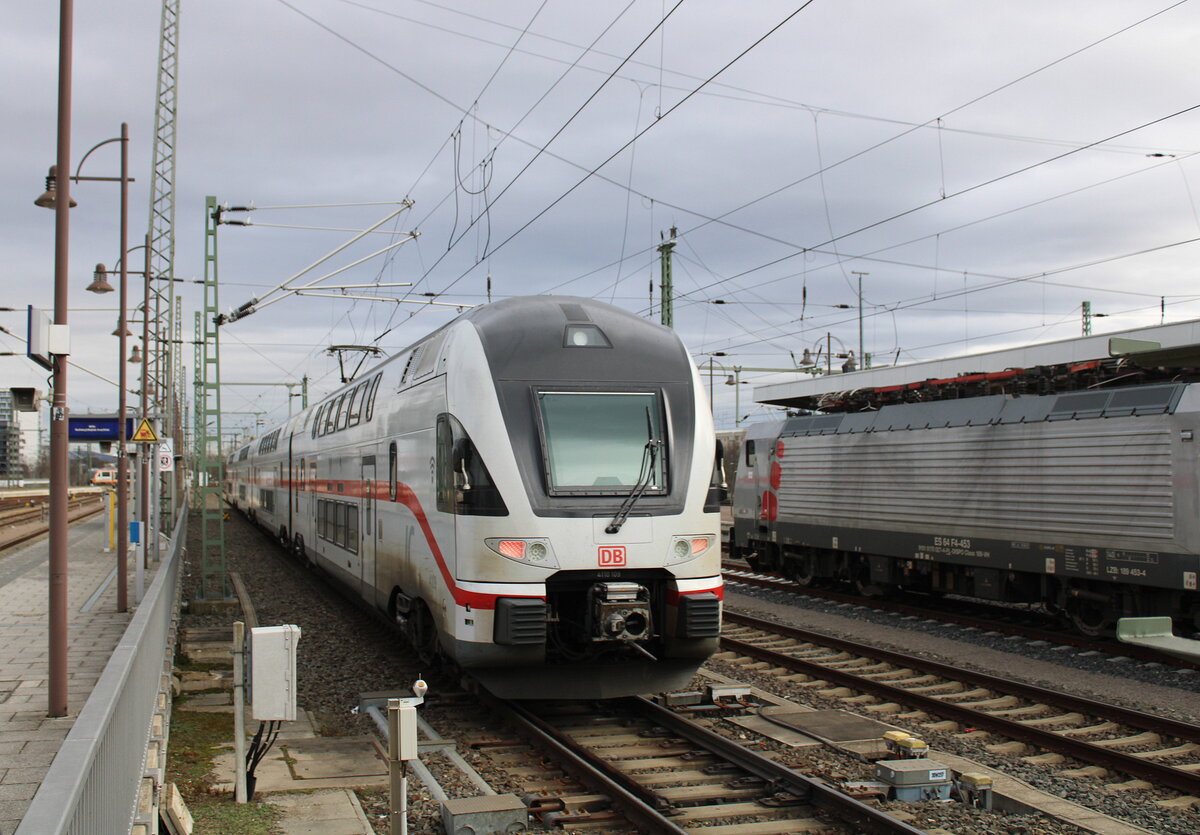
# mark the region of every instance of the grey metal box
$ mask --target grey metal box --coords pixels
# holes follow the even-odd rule
[[[441,806],[443,826],[448,835],[493,835],[526,832],[528,824],[528,813],[525,804],[512,793],[468,798],[454,798],[446,800]]]
[[[944,800],[949,799],[951,790],[951,781],[946,781],[941,783],[934,783],[916,786],[895,787],[893,791],[896,800],[904,802],[917,802],[935,800]]]
[[[875,762],[876,775],[881,780],[897,787],[948,783],[951,777],[950,770],[942,764],[923,758],[918,759],[882,760]]]

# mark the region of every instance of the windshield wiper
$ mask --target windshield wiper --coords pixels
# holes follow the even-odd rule
[[[634,505],[646,491],[653,480],[658,449],[663,444],[661,440],[651,438],[645,445],[643,451],[642,468],[637,482],[605,529],[606,534],[617,534],[626,520]]]

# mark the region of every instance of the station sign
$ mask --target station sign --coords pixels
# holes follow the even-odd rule
[[[86,442],[116,442],[120,440],[119,436],[120,420],[118,416],[97,416],[93,415],[75,416],[68,416],[68,440]],[[134,433],[134,418],[126,417],[126,437],[130,438]]]

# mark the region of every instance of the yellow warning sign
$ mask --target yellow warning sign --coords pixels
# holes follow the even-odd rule
[[[128,440],[136,443],[157,443],[159,439],[148,419],[143,418],[135,432]]]

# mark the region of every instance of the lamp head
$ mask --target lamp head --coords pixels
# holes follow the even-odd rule
[[[142,363],[142,357],[138,346],[134,344],[128,362],[132,364]]]
[[[44,193],[34,201],[37,206],[51,209],[55,209],[57,205],[57,165],[51,165],[45,182],[46,188]],[[77,201],[72,197],[69,201],[69,207],[73,208],[77,206]]]
[[[417,679],[412,686],[412,691],[417,698],[423,698],[428,690],[428,684],[422,679]]]
[[[114,289],[110,283],[106,280],[107,272],[104,264],[97,264],[95,268],[92,283],[86,288],[90,292],[100,294],[112,292]]]

